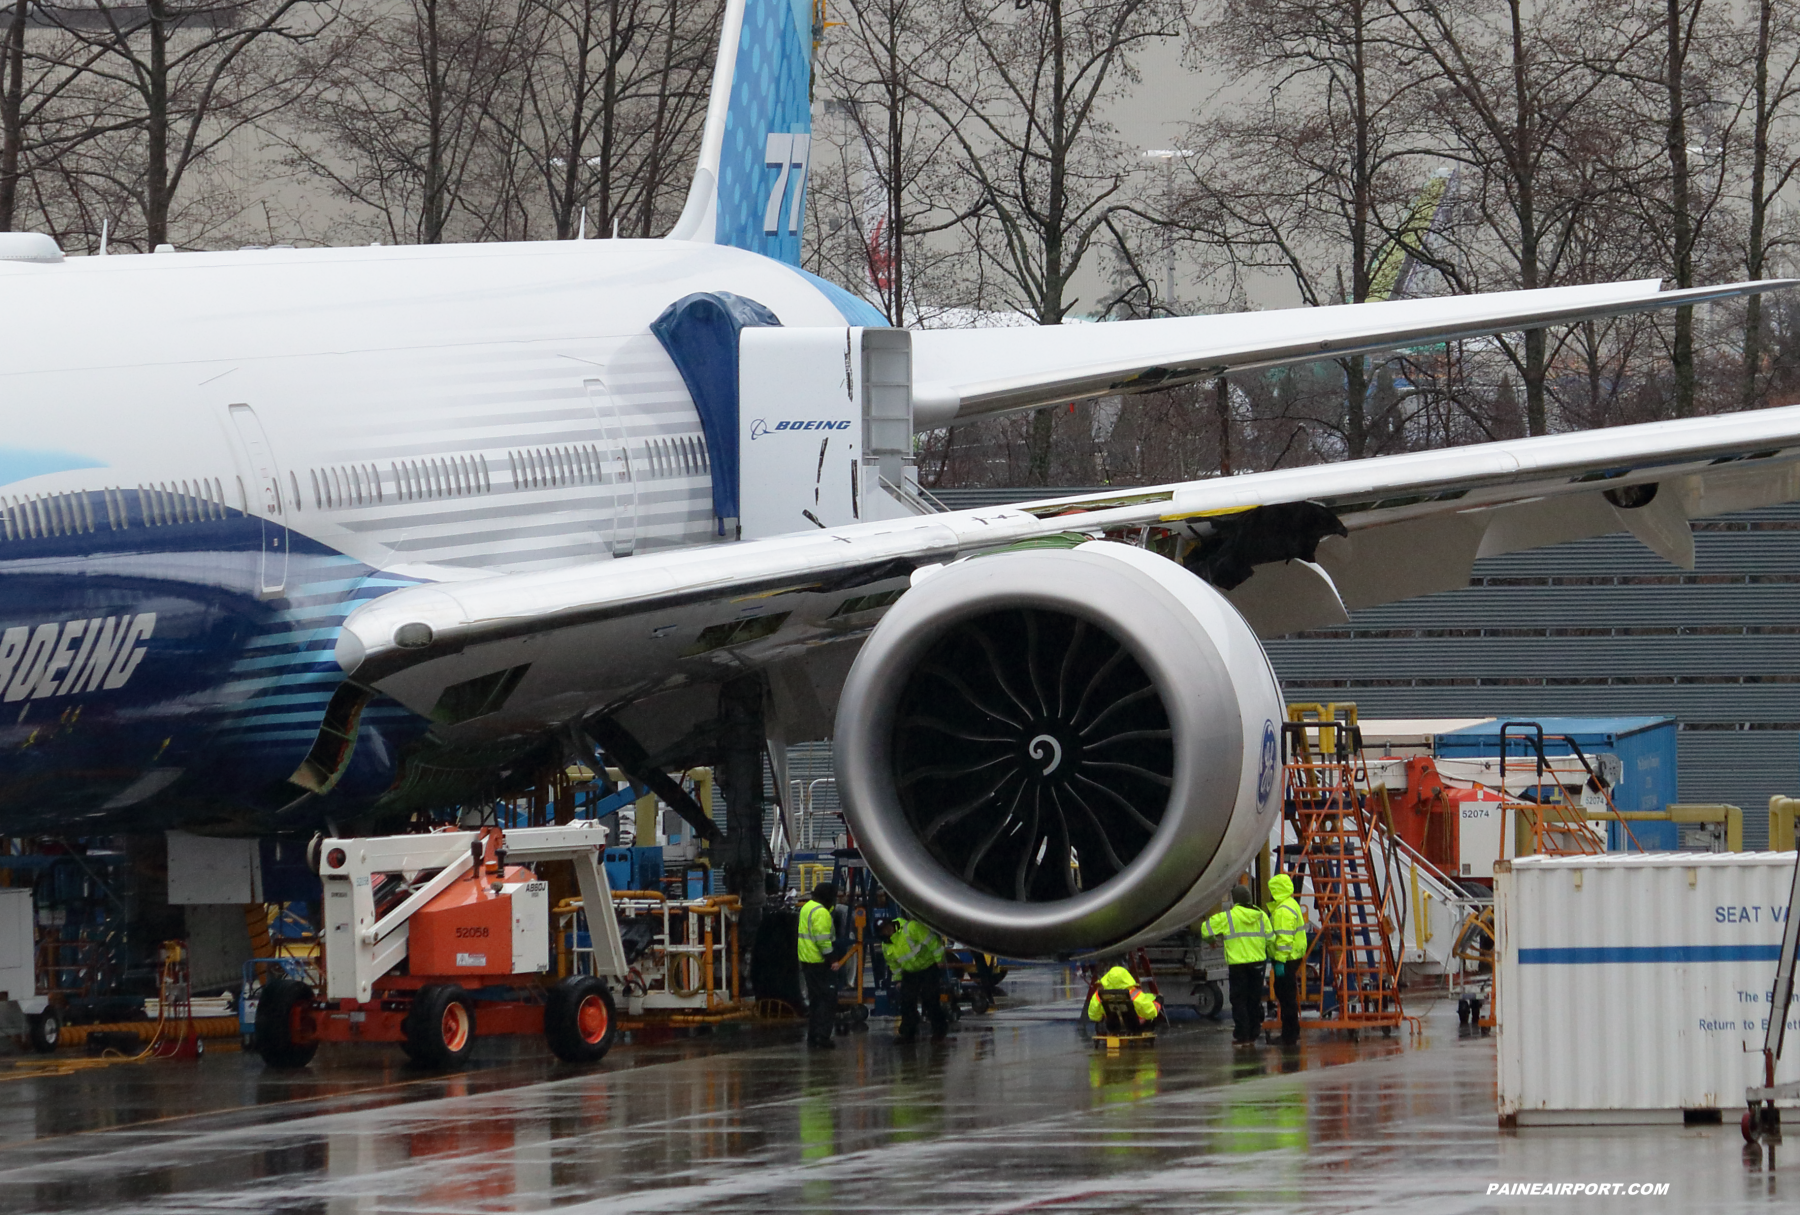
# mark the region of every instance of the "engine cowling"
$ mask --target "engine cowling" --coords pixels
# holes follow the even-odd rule
[[[870,635],[850,673],[837,715],[836,767],[842,802],[866,861],[902,906],[955,939],[1011,957],[1050,957],[1118,950],[1184,926],[1220,897],[1268,833],[1278,802],[1280,692],[1266,655],[1247,623],[1216,590],[1170,560],[1117,542],[1089,542],[1073,548],[1012,551],[960,561],[919,580]]]

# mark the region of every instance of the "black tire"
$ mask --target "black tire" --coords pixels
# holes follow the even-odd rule
[[[594,976],[572,976],[558,981],[549,989],[545,1007],[545,1035],[549,1046],[559,1059],[571,1063],[592,1063],[604,1058],[617,1034],[617,1009],[604,981]]]
[[[972,993],[970,1000],[972,1012],[978,1015],[986,1014],[991,1010],[993,1002],[985,990],[978,988]]]
[[[1225,1005],[1225,995],[1219,983],[1215,982],[1206,982],[1199,985],[1195,991],[1197,1015],[1212,1021],[1218,1021],[1222,1016]]]
[[[28,1018],[29,1041],[33,1049],[40,1053],[51,1053],[59,1043],[61,1025],[60,1016],[55,1008],[48,1008],[42,1013]]]
[[[256,1050],[268,1068],[303,1068],[310,1063],[317,1051],[317,1041],[299,1042],[295,1037],[297,1015],[312,1004],[313,994],[309,986],[292,978],[275,978],[265,986],[258,1001],[254,1041]]]
[[[419,1065],[435,1068],[450,1068],[463,1064],[472,1052],[476,1031],[474,1002],[459,984],[430,984],[416,991],[404,1025],[410,1056]]]

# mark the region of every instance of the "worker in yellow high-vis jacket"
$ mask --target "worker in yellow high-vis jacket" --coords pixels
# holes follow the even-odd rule
[[[1271,928],[1269,917],[1254,904],[1248,887],[1240,885],[1231,889],[1231,907],[1208,918],[1203,928],[1203,936],[1223,939],[1229,978],[1229,987],[1234,1023],[1233,1045],[1254,1046],[1263,1022],[1264,968],[1270,946]]]
[[[1140,986],[1132,972],[1123,965],[1114,965],[1100,977],[1091,995],[1085,1012],[1089,1020],[1098,1023],[1106,1017],[1106,1008],[1103,993],[1110,991],[1123,991],[1129,1001],[1131,1013],[1125,1017],[1126,1024],[1108,1027],[1109,1032],[1133,1033],[1150,1029],[1162,1015],[1162,1005],[1154,993]],[[1130,1016],[1135,1016],[1139,1024],[1129,1024]]]
[[[942,938],[922,922],[902,916],[881,922],[879,930],[883,940],[882,952],[888,969],[898,978],[899,1023],[897,1036],[900,1041],[911,1041],[917,1038],[921,1004],[932,1026],[932,1040],[943,1040],[948,1034],[948,1010],[942,998],[944,975],[945,944]]]
[[[1294,882],[1288,874],[1277,874],[1270,880],[1269,891],[1271,899],[1268,909],[1271,932],[1269,956],[1274,968],[1273,984],[1281,1020],[1281,1044],[1296,1045],[1299,1040],[1298,980],[1307,950],[1307,914],[1294,896]]]
[[[835,883],[825,881],[817,884],[799,912],[797,955],[805,986],[808,1009],[808,1045],[831,1050],[838,1006],[836,978],[829,960],[835,951],[835,927],[832,910],[837,900]]]

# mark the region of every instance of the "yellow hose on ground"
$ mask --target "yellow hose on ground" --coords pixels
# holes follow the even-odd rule
[[[133,1032],[144,1042],[152,1042],[157,1036],[158,1022],[145,1020],[140,1022],[106,1023],[63,1027],[59,1037],[58,1046],[82,1047],[91,1033],[108,1032]],[[211,1040],[238,1037],[240,1024],[236,1016],[197,1017],[192,1022],[198,1038]]]

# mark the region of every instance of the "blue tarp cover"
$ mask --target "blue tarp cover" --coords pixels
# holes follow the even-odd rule
[[[716,522],[722,533],[723,521],[740,516],[739,389],[738,366],[739,334],[744,327],[782,325],[778,317],[766,307],[750,299],[723,292],[692,293],[668,306],[650,327],[675,364],[699,413],[710,455],[712,489]]]

